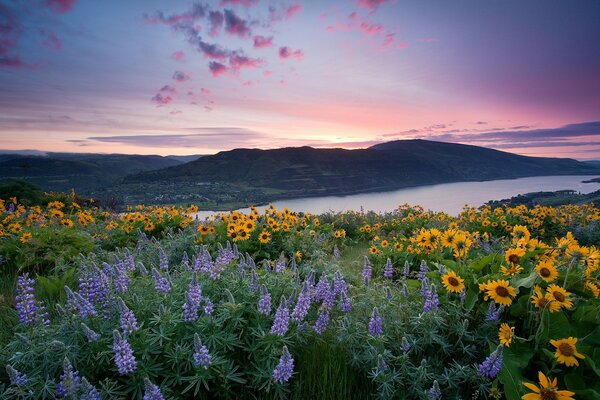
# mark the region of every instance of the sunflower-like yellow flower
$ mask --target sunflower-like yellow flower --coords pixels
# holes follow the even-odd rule
[[[555,280],[558,276],[558,271],[554,265],[553,265],[552,261],[546,260],[547,261],[542,261],[537,264],[535,268],[536,273],[546,282],[551,282]]]
[[[547,291],[561,307],[569,309],[574,305],[570,299],[570,293],[563,288],[557,285],[553,284],[547,288]]]
[[[511,306],[513,299],[516,295],[516,290],[510,285],[508,281],[504,280],[497,280],[495,281],[488,281],[485,285],[486,291],[485,300],[488,300],[490,298],[500,305],[507,306]]]
[[[504,266],[501,267],[500,270],[505,276],[507,276],[511,277],[516,275],[523,271],[522,267],[516,264],[513,264],[508,267]]]
[[[563,390],[557,390],[557,378],[555,378],[551,381],[540,370],[538,374],[539,383],[539,387],[534,384],[523,381],[523,385],[533,392],[526,394],[521,397],[522,400],[573,400],[574,392]]]
[[[271,236],[270,232],[266,231],[262,231],[259,235],[259,241],[264,244],[270,242],[271,238]]]
[[[506,262],[513,264],[518,264],[525,253],[525,250],[521,248],[516,248],[512,249],[508,249],[506,252],[505,255]]]
[[[560,310],[561,306],[554,298],[551,294],[547,293],[544,294],[539,286],[535,285],[534,288],[534,294],[531,298],[534,305],[538,308],[542,310],[547,310],[552,313]]]
[[[465,288],[464,281],[461,277],[454,272],[451,271],[444,275],[443,275],[441,279],[444,286],[449,292],[460,293]]]
[[[588,290],[590,290],[595,298],[600,298],[600,290],[599,286],[595,283],[591,281],[586,281],[585,286]]]
[[[578,366],[579,364],[577,358],[583,359],[586,357],[578,352],[577,353],[576,344],[578,339],[573,337],[566,338],[557,340],[550,340],[550,342],[556,349],[555,356],[558,362],[567,366]]]
[[[504,346],[509,347],[512,342],[514,335],[514,327],[510,327],[507,323],[502,323],[499,330],[498,335],[500,343]]]

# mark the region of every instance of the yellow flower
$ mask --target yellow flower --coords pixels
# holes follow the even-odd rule
[[[551,294],[547,293],[543,295],[542,290],[537,284],[534,288],[534,294],[531,298],[534,305],[538,308],[542,310],[547,309],[550,313],[560,310],[561,306],[554,298]]]
[[[547,291],[554,299],[560,306],[568,309],[572,308],[573,304],[571,300],[569,299],[570,293],[563,288],[559,286],[553,284],[548,287]]]
[[[526,394],[521,397],[522,400],[573,400],[574,392],[563,390],[557,390],[557,378],[551,381],[540,370],[538,374],[539,382],[539,387],[531,383],[523,382],[523,385],[533,392]]]
[[[516,295],[515,289],[511,286],[508,281],[504,280],[498,280],[494,281],[490,281],[486,284],[487,286],[485,300],[491,298],[497,303],[504,306],[509,306],[512,304],[512,300]]]
[[[552,261],[546,260],[548,261],[542,261],[535,266],[535,270],[542,279],[547,282],[551,282],[555,280],[558,275],[558,271],[553,265]]]
[[[23,243],[25,243],[29,242],[32,238],[32,234],[27,232],[28,233],[24,233],[19,240]]]
[[[525,250],[524,250],[520,248],[516,248],[514,249],[508,249],[505,254],[505,258],[508,263],[517,264],[518,264],[525,253]]]
[[[384,239],[384,240],[381,241],[381,247],[384,248],[388,247],[389,243],[388,241]]]
[[[302,257],[303,255],[301,251],[296,251],[295,256],[299,263],[302,259]]]
[[[144,226],[144,230],[147,231],[152,231],[154,229],[154,225],[150,222],[149,222]]]
[[[259,240],[262,244],[270,242],[271,238],[271,234],[267,231],[262,231],[259,236]]]
[[[68,219],[61,219],[60,222],[61,225],[68,227],[72,227],[74,224],[72,220]]]
[[[578,366],[579,364],[577,358],[583,359],[586,357],[581,354],[577,352],[576,345],[578,339],[573,337],[566,338],[557,340],[550,340],[550,342],[556,349],[555,356],[558,362],[567,366]]]
[[[595,298],[599,298],[600,296],[600,289],[596,283],[590,281],[586,281],[585,286],[585,287],[591,291]]]
[[[499,330],[498,335],[500,342],[503,346],[509,347],[512,342],[514,335],[514,327],[510,327],[507,323],[502,323]]]
[[[380,251],[375,246],[371,246],[369,249],[369,252],[372,254],[376,254]]]
[[[516,275],[523,271],[523,269],[521,266],[514,264],[509,267],[503,266],[500,269],[502,273],[506,276],[507,276],[511,277]]]
[[[449,292],[459,293],[463,290],[465,286],[464,284],[464,280],[454,272],[450,271],[441,278],[444,286]]]

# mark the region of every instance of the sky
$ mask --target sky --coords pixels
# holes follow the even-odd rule
[[[268,148],[295,146],[361,148],[385,141],[416,138],[478,145],[526,155],[600,159],[600,0],[490,0],[216,0],[200,2],[172,0],[0,0],[0,149],[145,154],[210,154],[239,147]]]

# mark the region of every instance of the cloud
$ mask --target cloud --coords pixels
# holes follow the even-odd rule
[[[62,50],[63,46],[61,41],[57,35],[53,32],[47,31],[42,29],[40,32],[45,38],[43,44],[46,48],[57,51]]]
[[[390,0],[356,0],[356,2],[360,7],[372,10],[373,11],[377,10],[379,6],[389,1]]]
[[[439,39],[435,37],[430,37],[426,38],[417,38],[416,41],[422,43],[435,43],[439,42]]]
[[[259,49],[266,48],[272,46],[273,42],[273,37],[267,37],[259,35],[253,37],[253,47]]]
[[[86,140],[107,143],[115,143],[145,147],[164,148],[217,148],[248,147],[260,143],[257,141],[266,139],[268,136],[260,132],[242,128],[230,127],[217,127],[209,128],[193,128],[193,130],[199,133],[185,134],[178,134],[180,133],[150,135],[146,134],[138,135],[106,136],[100,136],[88,137]],[[208,112],[213,108],[206,106]]]
[[[175,71],[172,77],[175,81],[179,82],[183,82],[188,81],[191,79],[191,76],[188,74],[182,71]]]
[[[250,58],[239,54],[235,54],[229,59],[230,67],[233,71],[238,71],[242,68],[257,68],[261,67],[264,63],[263,59],[257,58]]]
[[[177,92],[176,88],[170,85],[165,85],[158,91],[160,92],[173,95],[174,94],[178,93]]]
[[[163,24],[174,27],[179,29],[184,27],[188,23],[196,22],[205,16],[207,9],[205,5],[199,4],[194,4],[189,12],[167,16],[161,11],[157,11],[153,16],[145,15],[146,22],[153,24]]]
[[[274,6],[269,6],[269,22],[274,23],[290,19],[303,10],[303,6],[297,3],[288,6],[284,6],[280,5],[278,7]]]
[[[200,89],[201,93],[208,95],[212,94],[212,91],[209,89],[203,87]]]
[[[297,3],[291,5],[287,8],[285,13],[286,17],[286,19],[290,19],[294,17],[295,15],[299,13],[303,10],[303,6]]]
[[[175,51],[171,56],[171,58],[178,61],[182,61],[185,58],[186,54],[185,52],[180,50],[181,51]]]
[[[20,33],[22,29],[19,22],[11,10],[7,7],[0,4],[0,67],[17,67],[24,66],[24,62],[19,57],[16,53],[20,37]]]
[[[75,4],[77,0],[45,0],[44,4],[52,11],[58,13],[65,13],[71,11]]]
[[[259,0],[222,0],[221,3],[222,6],[227,5],[239,5],[247,7],[257,4]]]
[[[359,25],[359,29],[364,33],[368,35],[372,35],[377,34],[383,32],[384,28],[382,24],[370,24],[367,22],[363,22]]]
[[[251,34],[251,30],[248,25],[248,22],[238,16],[231,10],[225,8],[224,12],[225,30],[232,35],[236,35],[241,38],[247,37]]]
[[[209,69],[211,73],[215,78],[224,74],[228,71],[228,67],[225,65],[216,61],[213,61],[209,62]]]
[[[280,47],[278,52],[280,59],[284,60],[287,59],[296,59],[301,60],[304,56],[304,54],[302,50],[293,50],[290,48],[286,46],[282,47]]]
[[[214,37],[218,36],[223,25],[224,20],[224,16],[222,12],[218,11],[210,11],[209,15],[210,27],[211,25],[210,31],[210,35]]]
[[[157,106],[161,106],[169,104],[173,101],[172,97],[168,95],[164,95],[161,93],[157,93],[156,95],[152,97],[151,101],[155,103]]]

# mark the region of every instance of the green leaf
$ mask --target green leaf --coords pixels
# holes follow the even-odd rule
[[[534,352],[527,344],[516,343],[509,348],[505,348],[503,352],[503,364],[502,369],[499,375],[499,380],[503,385],[505,394],[507,399],[519,399],[521,396],[521,392],[523,387],[522,383],[524,379],[521,372],[526,370],[530,360],[533,356]]]

